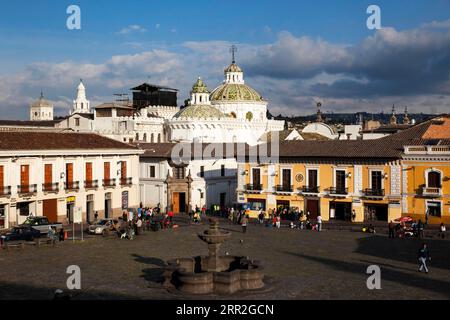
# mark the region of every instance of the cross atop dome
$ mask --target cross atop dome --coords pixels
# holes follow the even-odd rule
[[[233,44],[230,48],[230,52],[232,55],[232,62],[230,66],[225,69],[225,83],[238,84],[244,84],[243,73],[242,69],[237,65],[235,60],[236,56],[235,55],[237,51],[237,47]]]
[[[232,64],[235,64],[235,55],[238,50],[237,46],[233,45],[230,48],[230,52],[232,55]]]

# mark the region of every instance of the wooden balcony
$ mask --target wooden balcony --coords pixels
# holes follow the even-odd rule
[[[260,184],[247,184],[245,187],[245,191],[249,193],[258,193],[262,191],[262,185]]]

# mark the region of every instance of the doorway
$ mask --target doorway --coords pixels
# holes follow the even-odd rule
[[[306,199],[306,208],[305,213],[310,213],[310,219],[316,219],[319,214],[320,210],[319,205],[319,200],[317,199]]]
[[[91,223],[91,218],[93,217],[94,211],[94,202],[93,195],[89,195],[87,196],[86,209],[86,219],[87,223]]]
[[[388,205],[382,204],[367,204],[364,206],[365,220],[366,221],[388,221]]]
[[[182,192],[174,192],[172,198],[172,204],[173,212],[176,213],[185,213],[186,211],[186,193]]]
[[[106,193],[105,196],[104,217],[105,219],[110,218],[112,207],[112,198],[111,193]]]
[[[56,222],[58,221],[57,206],[57,199],[50,199],[48,200],[44,200],[43,203],[43,215],[47,217],[50,223],[51,222]]]
[[[332,210],[334,210],[334,219],[338,220],[347,221],[351,221],[351,213],[352,205],[351,203],[343,202],[332,202],[330,208],[330,213],[331,211]],[[330,218],[332,215],[330,214]]]

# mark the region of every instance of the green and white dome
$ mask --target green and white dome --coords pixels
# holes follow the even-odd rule
[[[225,80],[223,84],[218,87],[211,93],[210,98],[210,102],[240,102],[238,101],[247,102],[261,102],[265,101],[259,93],[255,90],[249,86],[245,84],[243,76],[243,72],[241,68],[233,61],[231,65],[225,69]]]
[[[225,116],[221,111],[214,107],[210,105],[191,105],[189,106],[184,108],[177,113],[174,117],[175,118],[188,118],[192,119],[197,118],[197,119],[216,118],[214,119],[221,118],[226,118],[226,114]]]

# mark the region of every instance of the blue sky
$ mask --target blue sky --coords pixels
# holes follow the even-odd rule
[[[363,43],[378,33],[366,28],[366,10],[369,4],[378,4],[382,11],[382,26],[395,29],[395,36],[407,34],[413,37],[414,30],[432,22],[447,22],[450,17],[450,0],[416,1],[393,0],[389,1],[325,0],[312,1],[274,0],[217,1],[213,0],[186,1],[134,0],[125,1],[89,0],[76,1],[50,0],[34,1],[3,1],[0,5],[0,76],[2,80],[14,77],[19,80],[13,83],[22,87],[15,91],[26,98],[15,101],[1,97],[13,84],[5,85],[0,83],[0,104],[12,104],[21,110],[3,116],[22,117],[26,114],[26,104],[42,86],[50,98],[64,111],[64,101],[70,103],[70,86],[63,81],[60,86],[49,80],[42,68],[42,64],[49,68],[70,62],[73,71],[79,64],[85,67],[94,65],[103,70],[113,57],[129,57],[135,55],[144,62],[154,62],[156,53],[159,65],[165,58],[174,60],[173,64],[160,72],[147,71],[153,82],[166,82],[173,78],[162,73],[183,69],[183,81],[176,81],[171,86],[181,86],[182,94],[186,94],[197,76],[202,75],[212,82],[212,88],[221,78],[221,68],[226,62],[227,48],[232,42],[239,46],[244,68],[248,66],[248,80],[270,100],[274,100],[274,108],[294,114],[306,112],[308,101],[297,97],[287,97],[292,87],[305,88],[304,94],[312,99],[322,95],[327,96],[337,109],[344,108],[344,101],[354,106],[361,102],[388,97],[402,97],[411,95],[402,91],[407,84],[402,82],[398,92],[374,94],[373,90],[383,90],[390,86],[377,83],[381,80],[359,65],[358,70],[343,70],[344,60],[339,67],[333,66],[327,69],[322,63],[309,77],[281,74],[269,68],[279,62],[268,59],[265,63],[263,57],[273,56],[276,52],[264,53],[265,46],[279,47],[283,39],[290,44],[298,41],[298,51],[308,55],[312,50],[301,52],[304,46],[326,44],[325,49],[348,47],[364,47]],[[101,77],[120,76],[112,70],[92,78],[92,97],[99,101],[118,90],[119,84],[100,87]],[[80,5],[82,15],[82,31],[69,31],[66,27],[66,8],[72,4]],[[374,84],[365,97],[352,93],[346,96],[348,81],[354,81],[363,78]],[[442,46],[436,45],[436,50],[430,53],[433,60],[446,46],[447,28],[435,28],[439,30],[423,31],[443,35]],[[131,79],[125,86],[146,76],[129,74],[136,70],[132,68],[123,72]],[[119,69],[128,65],[128,59],[122,58],[123,64],[112,64]],[[323,89],[324,84],[329,85],[334,80],[333,92]],[[447,93],[431,90],[423,94],[432,95]],[[447,106],[448,99],[441,100],[445,105],[435,107],[439,110]],[[297,49],[288,51],[288,61]],[[75,85],[77,77],[84,76],[78,73],[72,76]],[[423,60],[425,56],[418,54],[417,58]],[[36,76],[36,65],[41,66]],[[378,110],[385,101],[380,100]],[[370,108],[369,103],[360,108]],[[195,50],[188,44],[195,43]],[[204,60],[192,63],[196,58]],[[181,103],[186,96],[180,96]],[[30,81],[22,80],[28,76]],[[384,36],[383,43],[388,41]]]

